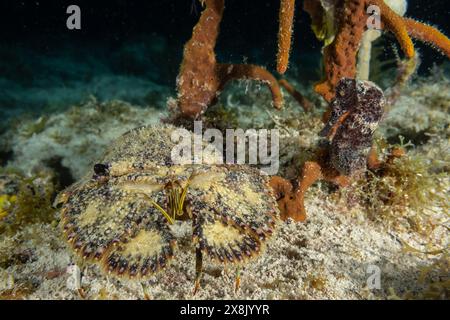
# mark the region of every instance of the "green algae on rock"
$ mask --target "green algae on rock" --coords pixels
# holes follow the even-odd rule
[[[26,176],[22,174],[9,172],[2,173],[0,169],[0,233],[6,232],[14,234],[17,230],[25,225],[35,223],[42,222],[46,223],[56,220],[55,211],[51,206],[56,187],[54,181],[54,177],[53,173],[47,170],[43,170],[30,176]]]

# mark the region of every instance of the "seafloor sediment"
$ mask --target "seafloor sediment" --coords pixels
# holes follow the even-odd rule
[[[195,255],[190,240],[190,224],[181,222],[175,226],[179,249],[172,264],[147,282],[147,297],[154,299],[307,299],[448,298],[449,264],[448,250],[449,232],[448,218],[450,182],[449,174],[449,141],[450,81],[436,72],[433,78],[417,79],[405,89],[395,104],[391,106],[377,133],[376,143],[381,154],[386,154],[389,145],[401,145],[408,150],[407,156],[397,160],[385,177],[370,173],[344,190],[339,190],[326,183],[318,183],[308,191],[305,202],[308,215],[306,223],[285,222],[280,224],[275,235],[262,254],[241,271],[241,288],[235,293],[234,286],[235,276],[234,267],[206,263],[200,291],[193,297]],[[71,274],[67,270],[70,264],[79,263],[67,247],[58,224],[60,214],[50,207],[54,195],[64,185],[81,177],[114,139],[133,127],[156,123],[168,114],[164,110],[134,106],[120,101],[100,103],[94,99],[61,113],[19,122],[1,136],[2,150],[8,150],[9,158],[1,169],[0,195],[5,207],[0,213],[0,298],[51,299],[81,299],[80,293],[70,286]],[[306,114],[287,94],[285,109],[279,112],[270,106],[270,92],[244,81],[225,90],[218,105],[210,109],[205,116],[205,123],[224,127],[259,128],[278,128],[280,132],[280,175],[293,179],[303,164],[313,154],[322,122],[323,101],[313,99],[318,109]],[[141,283],[105,276],[95,265],[79,265],[84,272],[81,283],[87,299],[142,299],[144,295]],[[371,288],[367,282],[374,269],[380,271],[380,288]],[[23,201],[22,197],[40,197],[40,201]],[[28,217],[36,212],[34,206],[39,206],[39,217]]]

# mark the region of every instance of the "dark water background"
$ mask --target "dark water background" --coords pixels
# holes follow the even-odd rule
[[[160,0],[140,1],[112,0],[108,1],[78,0],[40,0],[34,1],[0,0],[0,122],[26,114],[37,114],[59,110],[84,99],[91,94],[102,100],[117,98],[141,105],[155,104],[163,108],[167,97],[174,94],[175,80],[181,59],[183,45],[189,38],[202,8],[197,0]],[[263,65],[274,72],[278,21],[279,0],[225,0],[226,7],[217,48],[218,60],[225,62],[239,62],[246,61]],[[317,81],[320,77],[320,44],[315,38],[310,28],[310,18],[300,7],[303,1],[297,1],[295,29],[290,74],[300,81],[306,83]],[[407,15],[437,26],[446,34],[450,34],[448,1],[438,0],[410,0]],[[426,74],[434,63],[440,64],[446,59],[434,50],[417,43],[423,59],[420,74]],[[66,9],[71,3],[81,7],[81,30],[67,30],[66,25]],[[392,58],[391,44],[396,42],[392,36],[385,36],[386,59]]]

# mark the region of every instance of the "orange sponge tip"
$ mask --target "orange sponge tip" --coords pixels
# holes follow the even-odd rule
[[[281,74],[285,73],[288,67],[289,57],[290,51],[294,17],[295,4],[295,0],[281,0],[280,6],[279,17],[278,47],[277,60],[277,72]]]

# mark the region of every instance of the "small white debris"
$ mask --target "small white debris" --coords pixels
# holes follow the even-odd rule
[[[68,289],[74,291],[79,291],[81,288],[81,272],[80,268],[76,265],[71,265],[67,267],[66,272],[69,276],[66,283]]]

